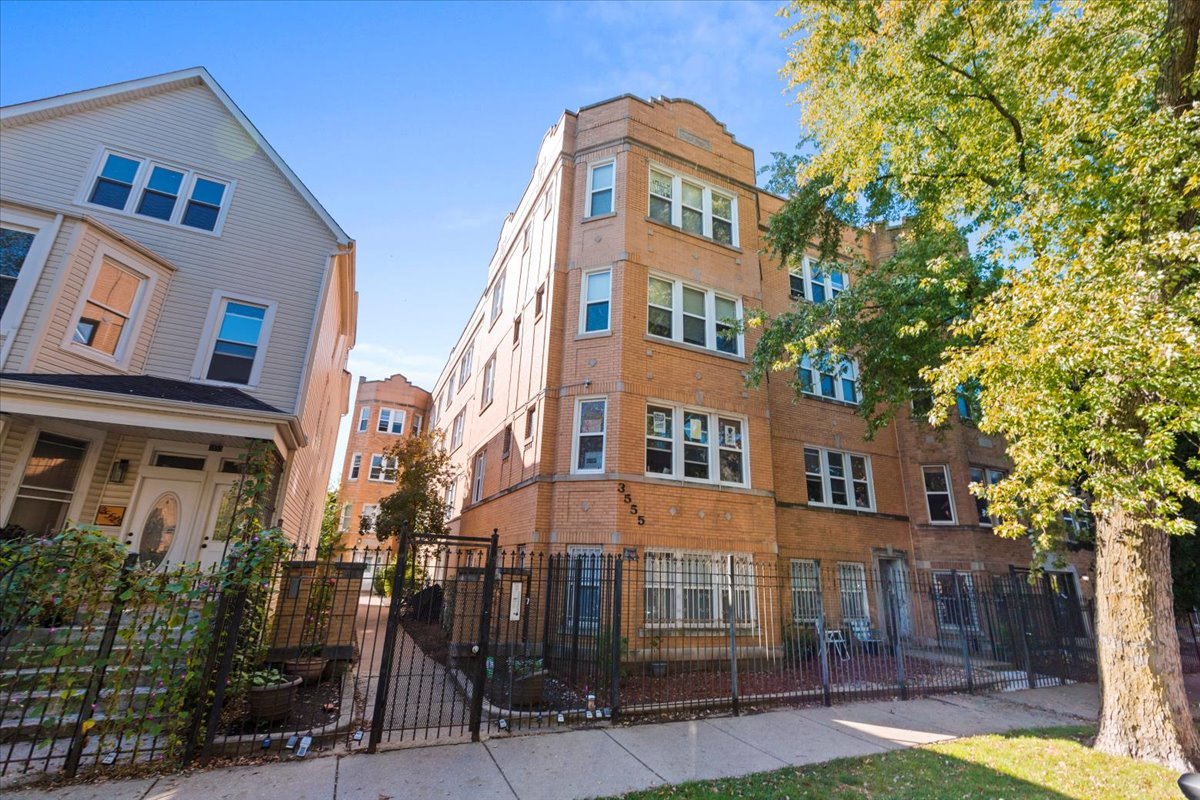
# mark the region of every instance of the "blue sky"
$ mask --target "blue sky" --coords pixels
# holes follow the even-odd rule
[[[524,190],[541,137],[563,112],[623,93],[690,98],[707,108],[765,164],[772,150],[791,150],[799,138],[798,117],[778,73],[787,53],[777,2],[533,3],[37,3],[0,1],[0,104],[9,104],[197,65],[207,68],[358,244],[359,343],[350,360],[350,371],[376,379],[398,371],[429,388],[483,286],[501,224]]]

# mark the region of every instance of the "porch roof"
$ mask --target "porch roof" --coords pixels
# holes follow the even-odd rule
[[[285,413],[236,388],[193,383],[150,375],[56,374],[0,373],[0,381],[17,381],[116,394],[275,413]]]

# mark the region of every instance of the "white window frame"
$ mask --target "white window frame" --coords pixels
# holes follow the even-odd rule
[[[822,585],[819,560],[811,559],[791,559],[789,572],[792,607],[792,622],[800,624],[815,624],[823,613]],[[809,616],[799,613],[807,605],[812,605],[815,615]],[[810,568],[812,574],[806,575],[800,573]],[[812,581],[811,585],[807,585],[805,581]]]
[[[962,626],[955,622],[947,620],[944,614],[945,608],[940,601],[949,596],[942,593],[940,584],[936,581],[940,577],[950,577],[954,576],[965,585],[967,604],[967,614],[968,618],[966,631],[980,631],[978,605],[974,587],[972,573],[964,571],[942,570],[933,570],[931,574],[931,581],[934,597],[934,606],[939,628],[957,631],[962,630]],[[958,591],[960,587],[956,583],[954,589]]]
[[[668,437],[649,433],[643,428],[642,442],[643,472],[646,477],[653,478],[685,481],[691,483],[718,485],[740,488],[750,488],[749,422],[746,416],[741,414],[656,400],[648,399],[643,409],[644,421],[653,408],[671,411],[672,470],[670,474],[649,471],[646,467],[646,442],[651,439],[666,442]],[[685,477],[684,446],[700,447],[695,443],[685,443],[683,429],[684,419],[687,414],[705,415],[708,419],[707,426],[710,441],[703,446],[708,450],[708,478]],[[723,480],[720,476],[720,458],[722,450],[740,451],[742,458],[742,480],[738,482]],[[722,419],[741,423],[741,445],[739,449],[724,445]]]
[[[372,527],[378,518],[379,508],[379,504],[364,504],[361,514],[359,515],[360,525],[359,532],[361,536],[362,530],[361,521],[365,518],[371,520]]]
[[[870,611],[869,593],[866,578],[866,568],[863,562],[837,562],[837,569],[839,604],[842,624],[846,624],[852,621],[865,620],[869,626],[871,620]],[[863,616],[850,616],[846,614],[847,598],[857,594],[861,598]],[[847,579],[848,573],[856,573],[852,579]],[[847,586],[848,581],[851,585]]]
[[[473,466],[471,496],[471,502],[476,503],[481,502],[484,496],[484,482],[486,473],[487,451],[485,447],[479,451],[473,460]]]
[[[146,155],[102,146],[95,156],[85,179],[76,196],[76,205],[105,212],[121,214],[138,220],[217,237],[221,234],[237,183],[235,179],[219,176]],[[90,197],[109,154],[140,162],[128,197],[122,209],[91,202]],[[184,174],[170,219],[166,220],[137,213],[136,210],[155,166]],[[221,184],[225,187],[213,230],[183,224],[182,220],[198,178]]]
[[[482,380],[481,399],[481,403],[480,410],[482,411],[492,404],[494,397],[496,362],[496,356],[494,353],[485,364]]]
[[[339,523],[339,532],[346,532],[350,529],[350,524],[353,518],[353,504],[349,503],[343,504],[341,517]]]
[[[802,256],[800,264],[792,268],[789,272],[789,294],[792,300],[802,300],[812,303],[828,302],[849,288],[850,284],[849,276],[845,269],[831,270],[827,273],[820,268],[820,264],[814,259],[808,256]],[[799,278],[802,283],[803,295],[797,295],[790,281],[791,277]],[[813,300],[814,295],[813,286],[819,284],[824,295],[823,299],[819,301]],[[835,274],[840,275],[841,286],[836,286],[833,278]],[[820,280],[815,276],[820,275]]]
[[[359,479],[361,473],[362,459],[362,452],[357,452],[352,454],[348,472],[348,480],[355,481]]]
[[[216,289],[212,295],[204,329],[200,338],[201,345],[194,360],[191,376],[192,380],[200,383],[238,388],[256,388],[259,384],[272,333],[273,324],[278,304],[274,301]],[[248,382],[244,384],[206,379],[207,374],[227,302],[259,306],[265,309],[260,337]]]
[[[598,335],[612,332],[612,283],[613,279],[611,266],[584,270],[581,275],[579,326],[578,331],[579,335]],[[607,297],[604,301],[594,300],[590,303],[607,302],[608,310],[605,327],[593,330],[587,330],[587,313],[589,304],[588,295],[588,285],[591,276],[609,274],[609,292]]]
[[[940,464],[931,464],[929,465],[921,465],[923,485],[923,490],[926,501],[927,518],[930,525],[938,525],[949,526],[958,524],[950,473],[948,465]],[[934,520],[932,506],[930,501],[931,495],[942,495],[946,496],[951,516],[951,520]],[[934,491],[929,488],[926,470],[940,470],[944,478],[946,486],[946,491]]]
[[[396,457],[383,454],[372,454],[369,464],[368,475],[368,480],[372,482],[394,483],[397,477],[398,461]],[[387,476],[390,471],[391,477]]]
[[[676,550],[667,548],[647,548],[644,553],[645,575],[643,590],[643,627],[652,630],[675,629],[728,629],[724,606],[730,588],[729,577],[731,561],[738,581],[736,587],[738,598],[734,603],[734,612],[737,617],[736,628],[751,629],[757,625],[757,604],[758,584],[752,555],[748,553]],[[645,594],[652,591],[669,593],[670,616],[647,617],[651,605],[645,602]],[[685,595],[689,592],[708,592],[709,602],[708,616],[685,617],[688,599]],[[687,564],[707,565],[709,580],[707,584],[686,580]],[[744,616],[738,613],[744,606],[748,613]]]
[[[587,173],[585,219],[608,216],[616,213],[617,206],[616,187],[616,157],[596,161],[588,164]],[[612,183],[609,187],[595,188],[594,183],[594,174],[596,170],[608,165],[612,165]],[[611,192],[610,210],[599,214],[593,214],[593,201],[596,194],[605,191]]]
[[[873,477],[871,457],[865,454],[820,447],[815,445],[804,445],[805,450],[819,451],[822,483],[822,498],[819,502],[808,498],[808,506],[842,509],[871,513],[876,512],[876,500],[873,485]],[[848,505],[836,504],[832,502],[831,481],[832,476],[830,471],[829,458],[830,453],[842,455],[845,474],[842,478],[846,483]],[[852,458],[862,458],[864,463],[869,504],[866,508],[856,504],[854,490],[853,467],[848,460]],[[808,477],[818,473],[810,473],[805,464],[806,487]]]
[[[378,422],[376,428],[376,433],[387,433],[391,435],[403,435],[407,415],[405,410],[394,408],[380,408]],[[387,423],[383,422],[387,413]]]
[[[414,413],[411,432],[414,436],[420,434],[423,428],[424,419],[423,415]]]
[[[6,206],[0,206],[0,226],[34,235],[34,239],[27,253],[0,322],[0,365],[4,364],[52,248],[61,227],[63,216],[37,214]]]
[[[73,311],[61,344],[64,349],[91,360],[123,370],[128,369],[149,309],[159,277],[159,273],[140,264],[112,246],[102,242],[97,245],[96,251],[89,265],[86,279]],[[115,352],[111,355],[87,345],[74,341],[75,330],[94,289],[105,259],[138,278],[140,283]]]
[[[1006,477],[1007,471],[992,467],[976,464],[970,464],[968,470],[968,475],[971,483],[977,483],[984,486],[989,486],[997,484]],[[994,521],[986,512],[987,500],[974,494],[979,525],[986,527],[994,527]]]
[[[465,421],[465,409],[459,412],[455,417],[452,423],[450,446],[452,452],[462,445]]]
[[[498,275],[491,291],[491,300],[489,322],[489,328],[502,316],[505,284],[506,271],[502,270]]]
[[[607,421],[608,397],[602,395],[576,398],[572,429],[571,474],[602,474],[605,468],[607,439]],[[593,433],[581,434],[580,429],[582,418],[582,404],[600,402],[604,407],[604,416],[603,429],[599,434]],[[595,437],[599,435],[601,440],[600,463],[597,468],[579,468],[578,463],[581,436]]]
[[[89,490],[96,475],[97,466],[106,438],[105,431],[64,422],[54,422],[32,425],[26,433],[16,457],[10,479],[6,479],[2,499],[3,521],[0,526],[7,525],[20,488],[21,483],[39,436],[44,433],[87,441],[87,445],[67,511],[66,520],[80,520]]]
[[[357,432],[367,432],[370,422],[370,406],[363,406],[360,410],[360,415],[358,425]]]
[[[450,519],[455,516],[455,509],[458,479],[456,477],[447,484],[444,492],[445,512],[445,519]]]
[[[736,247],[740,247],[738,196],[737,192],[720,188],[689,175],[685,175],[652,161],[649,169],[670,177],[672,181],[671,212],[671,226],[691,235],[700,235],[721,245]],[[683,229],[683,186],[685,182],[700,188],[702,192],[702,234],[697,234]],[[714,193],[731,201],[731,241],[727,244],[713,238],[713,220],[714,216],[712,200]],[[654,183],[647,172],[647,197],[649,203],[650,189]],[[650,217],[648,212],[647,218],[663,224],[661,220]],[[665,200],[661,195],[654,195]]]
[[[474,341],[472,340],[469,344],[459,363],[458,378],[458,383],[460,387],[466,387],[473,370],[473,361]]]
[[[859,379],[859,369],[856,359],[843,357],[837,360],[835,373],[823,372],[812,364],[812,358],[807,354],[803,354],[797,368],[802,393],[811,397],[828,400],[834,400],[853,405],[859,405],[861,401],[861,385]],[[833,386],[834,392],[832,396],[825,393],[821,381],[822,376],[833,374]],[[851,400],[846,394],[845,381],[850,381],[854,387],[854,396]]]
[[[650,272],[647,281],[647,320],[645,331],[647,338],[654,340],[700,349],[730,357],[744,358],[744,334],[740,331],[736,334],[736,352],[721,350],[717,348],[718,318],[716,312],[716,301],[717,297],[735,304],[738,322],[744,320],[744,311],[741,298],[723,293],[707,287],[688,282],[664,273]],[[649,325],[649,288],[651,279],[672,284],[672,317],[671,336],[667,337],[650,332]],[[685,288],[705,293],[705,345],[700,345],[685,341],[683,337],[683,296]],[[663,307],[656,305],[653,307],[667,310]]]

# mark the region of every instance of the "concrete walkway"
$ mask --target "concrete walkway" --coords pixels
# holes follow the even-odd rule
[[[483,743],[401,749],[387,752],[311,758],[301,762],[225,768],[157,778],[77,786],[51,791],[30,790],[7,793],[6,800],[263,800],[422,800],[426,798],[460,798],[536,800],[600,797],[671,783],[744,774],[850,756],[862,756],[970,735],[1095,721],[1098,710],[1097,686],[1086,684],[981,696],[953,695],[906,701],[856,703],[828,708],[786,709],[739,717],[720,717],[697,721],[596,728],[541,735],[494,737]]]

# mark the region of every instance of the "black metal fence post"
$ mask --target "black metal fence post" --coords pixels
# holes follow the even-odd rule
[[[893,622],[894,637],[895,641],[894,656],[896,671],[896,677],[900,693],[900,700],[909,700],[909,695],[904,657],[904,648],[899,605],[894,584],[889,584],[886,590],[888,613]]]
[[[729,573],[730,589],[726,604],[726,612],[728,623],[730,670],[730,681],[732,701],[732,709],[734,716],[740,716],[740,705],[738,683],[738,671],[736,647],[736,602],[735,569],[734,560],[731,556],[729,560]]]
[[[219,651],[215,681],[212,685],[212,703],[209,708],[204,733],[204,746],[201,752],[202,758],[206,759],[210,755],[220,717],[224,704],[235,655],[248,600],[247,587],[238,586],[230,592],[232,596],[231,604],[232,610],[228,615],[226,628],[217,631],[217,639]]]
[[[391,680],[396,657],[403,591],[407,569],[409,538],[408,533],[401,533],[394,569],[388,615],[372,714],[370,737],[368,743],[368,753],[376,752],[382,736],[388,705]]]
[[[477,659],[471,706],[469,726],[472,742],[480,742],[480,733],[486,676],[486,663],[489,653],[491,617],[498,545],[498,531],[494,529],[491,538],[486,564],[483,586],[482,608],[480,618],[479,649]]]
[[[823,609],[823,597],[819,601],[822,607],[817,610],[816,622],[818,657],[822,693],[823,705],[827,707],[832,705],[831,692],[830,669],[828,657],[828,647],[826,641],[825,619]]]
[[[951,579],[955,594],[955,602],[957,606],[957,618],[959,622],[959,632],[961,655],[966,683],[966,690],[970,693],[974,692],[972,665],[970,658],[968,638],[968,632],[971,626],[971,606],[968,598],[963,598],[966,590],[959,582],[959,576],[957,570],[951,570]]]
[[[613,605],[611,614],[612,644],[610,682],[610,696],[609,701],[612,721],[616,721],[619,708],[619,691],[622,645],[621,621],[622,615],[622,591],[623,559],[618,556],[614,563],[612,601]]]
[[[572,634],[570,656],[570,676],[572,684],[577,680],[582,604],[580,600],[582,585],[582,572],[583,562],[581,557],[567,555],[567,561],[572,590],[571,601],[572,627]]]
[[[126,602],[125,594],[129,586],[129,578],[138,561],[137,554],[130,554],[123,562],[110,607],[109,613],[96,656],[91,675],[83,696],[65,762],[64,772],[68,778],[73,778],[77,773],[86,736],[84,728],[86,719],[92,716],[88,713],[99,696]]]

